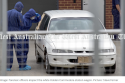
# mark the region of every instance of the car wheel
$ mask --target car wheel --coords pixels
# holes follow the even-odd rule
[[[35,42],[35,51],[36,61],[37,63],[41,63],[42,61],[42,59],[37,50],[36,44],[36,40]]]
[[[45,57],[44,61],[45,59],[44,68],[46,69],[46,73],[50,74],[54,72],[52,72],[53,67],[51,66],[50,66],[47,54],[46,52],[45,55],[46,53]]]
[[[109,67],[105,67],[105,70],[107,74],[111,74],[115,73],[116,67],[116,62],[113,66]]]

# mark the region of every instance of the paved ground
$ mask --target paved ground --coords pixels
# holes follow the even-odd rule
[[[7,75],[10,76],[89,76],[91,75],[82,72],[78,73],[67,73],[69,72],[65,73],[61,73],[51,74],[46,74],[45,70],[43,66],[43,64],[37,64],[36,61],[35,53],[34,48],[34,41],[30,41],[30,51],[28,55],[28,60],[27,64],[31,66],[32,68],[32,70],[28,71],[19,71],[18,65],[15,54],[14,57],[14,61],[12,69],[12,71],[7,71]],[[116,73],[114,74],[104,74],[104,76],[121,76],[121,72],[122,74],[121,69],[121,50],[120,46],[121,48],[120,43],[119,41],[116,41],[114,42],[117,48],[117,55],[118,53],[117,58],[117,64]],[[1,67],[1,54],[0,55],[0,69]],[[2,46],[2,44],[0,41],[0,45],[1,47]],[[104,68],[100,68],[103,70],[104,72]],[[0,49],[2,48],[0,47]],[[1,50],[0,51],[1,53]]]

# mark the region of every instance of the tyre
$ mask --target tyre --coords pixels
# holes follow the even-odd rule
[[[115,73],[116,67],[116,62],[114,65],[109,67],[105,67],[105,70],[107,74],[111,74]]]
[[[53,72],[53,68],[54,67],[50,66],[48,58],[47,53],[45,53],[45,57],[44,62],[45,60],[44,67],[45,69],[47,74],[51,74],[55,72]]]

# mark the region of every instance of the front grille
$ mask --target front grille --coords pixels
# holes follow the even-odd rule
[[[76,53],[83,53],[83,51],[73,51]]]
[[[94,53],[94,51],[84,51],[87,53]]]

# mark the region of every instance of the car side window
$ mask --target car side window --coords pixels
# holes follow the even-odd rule
[[[46,22],[45,22],[44,26],[44,30],[48,30],[47,29],[49,23],[50,17],[47,16]]]
[[[44,17],[45,17],[45,13],[44,13],[41,18],[40,23],[39,21],[37,28],[36,26],[36,30],[40,30],[39,29]]]
[[[42,22],[40,26],[40,30],[46,30],[46,28],[48,24],[48,16],[46,14],[45,17],[44,17]]]

